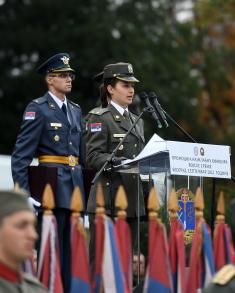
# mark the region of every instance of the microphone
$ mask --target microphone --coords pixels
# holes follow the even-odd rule
[[[165,125],[167,127],[169,126],[165,115],[164,111],[161,106],[159,102],[158,103],[157,94],[156,96],[155,92],[150,92],[149,95],[150,99],[152,100],[156,110],[159,114]]]
[[[162,128],[162,125],[157,114],[155,109],[150,102],[150,101],[146,92],[141,92],[139,95],[140,99],[144,101],[148,109],[148,112],[150,112],[153,119],[157,122],[158,128]]]

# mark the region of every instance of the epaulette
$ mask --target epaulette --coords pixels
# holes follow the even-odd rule
[[[33,100],[33,102],[37,102],[35,103],[40,104],[47,102],[47,101],[46,97],[40,97],[38,98]]]
[[[68,99],[67,100],[68,102],[72,104],[72,105],[77,107],[80,108],[80,106],[76,103],[75,103],[72,101]]]
[[[35,284],[40,286],[43,287],[43,286],[38,279],[33,276],[29,273],[23,273],[22,276],[25,281],[29,283]]]
[[[110,110],[107,108],[102,108],[98,107],[96,108],[95,108],[90,111],[89,110],[89,114],[102,115]]]
[[[217,273],[213,279],[212,282],[216,284],[223,285],[227,284],[235,275],[235,266],[231,264],[229,264],[224,266],[217,272]]]

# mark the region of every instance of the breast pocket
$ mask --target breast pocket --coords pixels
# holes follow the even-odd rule
[[[46,126],[46,130],[49,137],[49,140],[53,142],[57,145],[60,144],[64,144],[66,141],[66,137],[68,133],[64,127],[63,126],[59,127],[54,127],[49,124],[49,125]]]
[[[124,142],[120,145],[117,151],[117,156],[123,156],[126,152],[127,148],[130,148],[131,146],[131,142],[130,137],[127,137]],[[112,150],[114,150],[123,138],[121,137],[112,137],[111,140]]]

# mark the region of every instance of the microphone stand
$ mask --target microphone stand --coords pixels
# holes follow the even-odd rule
[[[96,174],[91,183],[91,184],[95,184],[98,180],[103,171],[106,171],[109,164],[115,156],[117,151],[126,139],[132,130],[136,125],[144,113],[145,112],[153,113],[154,109],[152,105],[145,107],[132,124],[128,131],[127,131],[125,135],[120,141],[116,147],[112,152],[110,156]],[[137,197],[138,195],[137,202],[138,207],[137,210],[137,243],[138,263],[138,277],[137,284],[139,284],[140,268],[140,220],[139,207],[140,209],[139,202],[139,186],[140,182],[139,181],[139,176],[138,179],[138,192]],[[111,208],[112,206],[111,214],[112,219],[114,215],[114,198],[111,198]]]

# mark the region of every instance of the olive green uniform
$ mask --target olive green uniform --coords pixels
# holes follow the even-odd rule
[[[87,167],[96,171],[98,171],[110,157],[112,152],[130,127],[130,126],[124,117],[116,109],[113,105],[109,104],[107,108],[97,108],[89,112],[89,118],[87,122],[87,142],[86,146],[87,158]],[[101,175],[98,181],[101,182],[105,199],[105,205],[106,213],[113,216],[115,198],[117,190],[120,185],[124,186],[126,193],[128,202],[127,217],[131,218],[135,218],[138,213],[137,209],[138,187],[138,175],[134,174],[121,173],[112,171],[111,172],[105,171]],[[132,160],[144,147],[144,139],[143,122],[141,119],[128,136],[123,144],[119,148],[115,156],[118,157],[124,157]],[[91,213],[95,213],[96,207],[96,201],[95,197],[96,193],[96,184],[92,186],[88,200],[87,212]],[[140,205],[139,216],[144,215],[144,203],[143,192],[140,179],[139,181],[140,186],[139,187]],[[137,116],[129,112],[130,118],[133,124]]]
[[[0,292],[3,293],[44,293],[48,292],[38,280],[29,274],[23,274],[20,282],[13,282],[7,279],[0,277]]]

